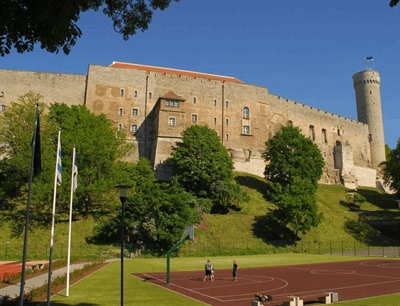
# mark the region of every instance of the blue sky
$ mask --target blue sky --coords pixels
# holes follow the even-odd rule
[[[109,65],[114,61],[119,61],[196,71],[236,77],[244,82],[266,87],[271,93],[353,119],[357,119],[354,90],[352,84],[352,74],[366,69],[365,56],[373,56],[374,62],[367,62],[367,66],[379,71],[381,78],[381,94],[385,133],[385,142],[394,149],[400,134],[400,8],[389,8],[389,0],[270,0],[182,0],[178,3],[174,3],[165,11],[156,12],[148,30],[124,41],[120,35],[114,32],[111,21],[100,12],[89,12],[82,14],[79,22],[83,35],[69,55],[48,53],[38,48],[33,52],[24,54],[12,53],[0,59],[0,68],[52,72],[85,74],[89,64]]]

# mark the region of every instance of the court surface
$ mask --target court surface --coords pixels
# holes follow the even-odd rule
[[[134,275],[146,281],[210,305],[221,306],[226,305],[249,306],[255,294],[260,292],[274,296],[272,302],[265,302],[265,305],[281,305],[285,301],[289,301],[291,296],[298,296],[307,304],[317,303],[318,299],[330,292],[338,293],[338,301],[342,301],[396,293],[400,293],[400,260],[379,259],[316,264],[282,266],[255,268],[238,268],[238,281],[233,281],[232,270],[219,270],[216,266],[215,281],[203,281],[204,270],[183,272],[171,272],[169,285],[166,284],[166,273],[135,273]]]

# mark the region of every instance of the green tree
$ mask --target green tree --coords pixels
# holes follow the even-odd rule
[[[81,215],[87,216],[93,213],[103,213],[109,210],[107,190],[108,191],[115,186],[115,176],[119,174],[113,169],[117,161],[133,151],[134,147],[126,142],[126,134],[122,131],[118,131],[111,121],[104,114],[96,115],[82,105],[70,107],[63,103],[56,103],[51,105],[49,112],[49,119],[52,126],[61,128],[62,133],[62,137],[63,164],[65,164],[65,169],[71,169],[72,157],[72,150],[74,145],[76,146],[77,164],[79,171],[79,188],[75,191],[78,201],[75,206],[76,211]],[[70,185],[66,179],[67,184],[62,184],[67,188],[61,188],[64,193],[64,209],[67,210],[68,204]]]
[[[102,10],[104,14],[111,18],[115,31],[121,34],[124,40],[128,40],[129,36],[135,35],[137,31],[146,31],[152,19],[154,11],[167,9],[172,1],[179,2],[179,0],[72,0],[57,1],[36,0],[0,0],[0,55],[3,56],[10,53],[11,49],[15,49],[20,53],[32,51],[37,43],[41,48],[52,53],[57,53],[61,51],[66,54],[70,53],[71,49],[83,34],[77,24],[81,13],[91,10]]]
[[[284,127],[273,137],[265,143],[266,148],[262,154],[262,156],[268,164],[267,165],[264,172],[266,179],[273,183],[278,183],[284,187],[293,184],[293,179],[298,178],[309,182],[316,187],[318,182],[321,177],[323,172],[323,167],[325,163],[320,151],[316,144],[309,139],[302,135],[300,129],[292,126]]]
[[[42,103],[40,107],[42,113],[40,117],[42,168],[42,173],[33,180],[30,216],[32,228],[42,225],[47,226],[51,217],[53,197],[53,188],[58,131],[61,127],[62,157],[63,173],[62,184],[57,189],[57,214],[68,214],[69,210],[70,186],[70,171],[72,163],[72,147],[76,145],[78,159],[77,164],[79,169],[78,188],[75,193],[74,215],[86,216],[93,212],[98,213],[111,210],[108,191],[114,187],[114,181],[118,176],[113,168],[113,164],[120,158],[132,150],[132,146],[126,143],[124,132],[119,133],[109,120],[103,115],[97,116],[92,113],[84,106],[75,106],[69,107],[65,104],[55,103],[48,108]],[[0,208],[2,217],[13,221],[13,232],[16,236],[21,233],[24,222],[28,191],[28,187],[31,159],[31,144],[34,127],[36,105],[42,97],[31,92],[19,98],[17,103],[12,103],[0,117],[0,151],[3,158],[0,162]]]
[[[177,143],[172,149],[171,157],[167,161],[173,171],[173,176],[184,189],[199,198],[210,198],[213,202],[213,209],[217,212],[225,212],[235,200],[239,200],[244,195],[234,186],[233,179],[233,171],[234,167],[228,151],[222,144],[216,132],[207,126],[193,125],[182,132],[182,141]]]
[[[277,233],[280,238],[292,238],[297,239],[300,233],[304,234],[309,231],[312,227],[317,227],[322,220],[322,213],[318,212],[315,195],[316,189],[313,185],[306,181],[296,178],[295,178],[292,184],[280,193],[275,195],[273,203],[277,205],[276,209],[271,211],[272,218],[275,222],[274,228],[286,230]]]
[[[133,189],[125,204],[125,223],[126,243],[132,243],[136,248],[141,247],[145,250],[158,254],[163,254],[177,242],[179,241],[186,225],[195,224],[200,220],[200,214],[196,199],[173,181],[166,183],[158,183],[154,175],[154,172],[148,160],[141,158],[131,173],[131,181],[134,185]],[[98,227],[94,231],[96,239],[100,241],[119,241],[121,224],[121,205],[116,207],[116,213],[113,217],[104,218]]]
[[[383,167],[383,171],[385,184],[387,184],[393,190],[397,193],[398,197],[400,197],[400,139],[399,141],[398,139],[396,148],[390,151],[386,162],[380,163]]]
[[[293,237],[298,238],[298,233],[304,233],[317,226],[322,221],[322,216],[318,211],[316,203],[316,193],[318,182],[323,172],[324,161],[320,151],[316,145],[309,139],[302,135],[300,129],[296,127],[289,126],[283,128],[272,138],[266,142],[266,148],[262,155],[267,163],[264,174],[269,182],[270,189],[269,191],[272,202],[277,205],[277,208],[271,212],[270,220],[277,224],[277,229],[286,229],[282,233],[287,236],[287,230],[291,231]]]

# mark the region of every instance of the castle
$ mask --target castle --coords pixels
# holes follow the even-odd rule
[[[85,104],[95,114],[104,114],[115,123],[118,128],[128,131],[128,141],[135,142],[137,149],[133,160],[143,156],[151,160],[158,178],[165,180],[170,174],[164,162],[170,155],[172,145],[181,138],[181,132],[193,124],[206,125],[215,130],[230,153],[236,170],[263,176],[265,163],[261,155],[265,147],[265,142],[284,126],[291,125],[299,127],[305,135],[314,141],[321,151],[326,163],[321,183],[341,184],[354,190],[358,186],[382,187],[378,174],[379,164],[385,160],[384,136],[380,94],[380,76],[376,70],[366,70],[352,75],[356,98],[358,121],[346,118],[269,93],[267,88],[255,85],[247,84],[233,77],[167,68],[118,62],[114,62],[109,66],[89,65],[87,75],[63,74],[0,69],[0,111],[5,111],[12,101],[17,101],[18,96],[31,91],[43,95],[45,103],[63,102],[69,105]]]

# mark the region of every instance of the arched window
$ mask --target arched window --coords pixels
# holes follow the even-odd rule
[[[243,112],[242,110],[243,114],[243,118],[245,119],[249,119],[250,118],[250,114],[249,107],[245,106],[244,108],[243,106]]]
[[[309,138],[314,141],[315,139],[315,129],[313,125],[310,125],[309,128]]]

